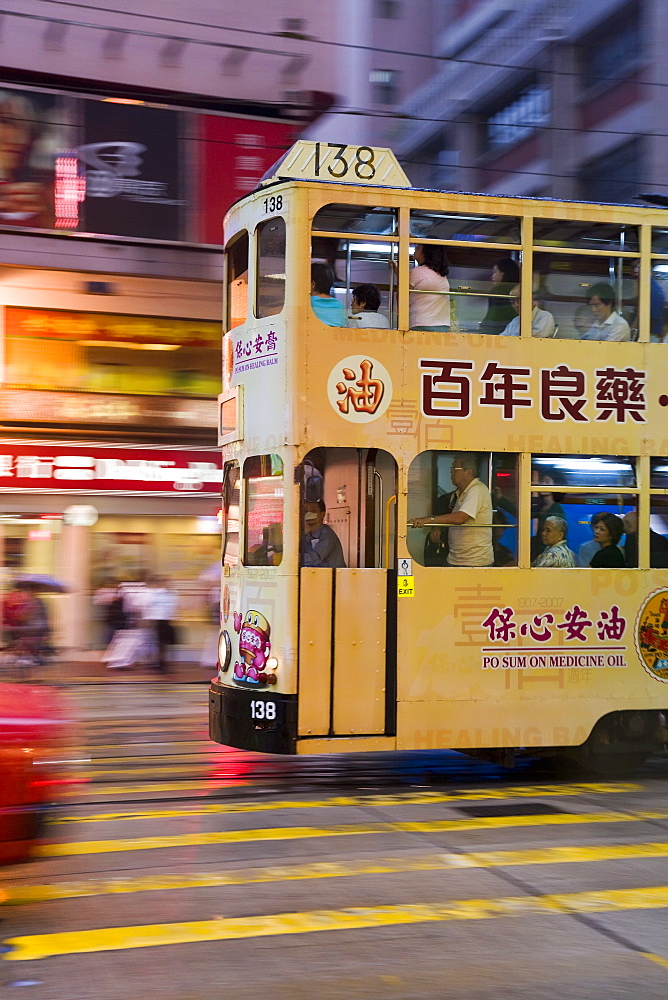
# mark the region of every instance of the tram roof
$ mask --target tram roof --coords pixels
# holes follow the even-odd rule
[[[300,139],[277,160],[263,175],[254,191],[236,200],[232,207],[253,194],[285,182],[305,183],[321,185],[337,184],[343,189],[350,187],[369,187],[375,190],[405,190],[436,195],[451,194],[467,198],[502,198],[506,200],[541,202],[552,204],[616,207],[663,212],[668,209],[668,198],[665,206],[653,202],[649,194],[643,202],[587,201],[582,199],[564,199],[545,196],[541,197],[485,191],[476,191],[415,187],[411,183],[392,150],[386,147],[348,146],[341,144],[320,143],[312,140]],[[375,162],[386,165],[381,177],[390,179],[391,183],[378,183],[374,179],[356,176],[350,181],[335,176],[324,178],[316,175],[316,156],[321,155],[320,167],[324,167],[333,149],[341,151],[341,155],[350,156],[361,150],[372,152]],[[326,151],[324,155],[315,147],[323,147]]]

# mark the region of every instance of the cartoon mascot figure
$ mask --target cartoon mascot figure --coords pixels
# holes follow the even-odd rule
[[[269,657],[271,647],[270,638],[270,625],[266,618],[260,613],[254,610],[249,610],[242,622],[241,615],[235,614],[235,630],[240,633],[239,638],[239,651],[240,661],[235,662],[234,669],[234,679],[237,684],[252,686],[275,683],[277,677],[271,672],[267,672],[263,669]]]

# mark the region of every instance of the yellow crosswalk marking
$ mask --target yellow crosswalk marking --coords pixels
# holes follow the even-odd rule
[[[632,889],[450,901],[443,904],[409,904],[293,912],[238,918],[216,918],[207,920],[93,929],[21,936],[6,940],[4,944],[11,949],[2,956],[5,961],[28,961],[69,954],[86,954],[169,945],[372,928],[456,920],[478,920],[503,917],[607,912],[667,908],[668,904],[668,885]]]
[[[327,827],[307,827],[264,828],[232,831],[199,833],[47,844],[38,848],[37,857],[60,857],[91,854],[98,854],[249,842],[298,840],[302,839],[399,833],[432,833],[540,826],[567,826],[585,824],[618,823],[635,822],[648,819],[667,819],[667,811],[638,812],[634,814],[610,812],[578,814],[553,814],[432,821],[413,821],[361,824],[340,824]]]
[[[323,879],[427,871],[445,871],[480,868],[601,862],[613,860],[668,857],[668,843],[660,842],[586,846],[565,846],[517,851],[474,852],[451,854],[437,854],[418,857],[386,857],[340,862],[318,862],[302,865],[287,865],[236,869],[232,871],[179,874],[164,874],[147,876],[58,882],[47,884],[26,885],[23,880],[15,886],[5,886],[3,901],[14,905],[104,895],[128,894],[151,891],[168,891],[315,879]]]
[[[50,820],[51,824],[125,821],[129,819],[152,819],[211,814],[246,813],[280,810],[343,807],[384,807],[405,805],[438,804],[485,800],[503,800],[513,798],[558,797],[573,797],[588,794],[607,794],[626,793],[645,790],[642,785],[617,783],[584,783],[564,785],[518,786],[470,789],[451,794],[435,792],[403,792],[396,794],[382,794],[355,796],[338,796],[320,800],[306,800],[264,801],[245,803],[199,803],[193,807],[155,809],[138,812],[129,811],[96,814],[89,816],[60,816]],[[184,784],[176,783],[171,786],[160,785],[148,786],[148,790],[171,788],[183,788]],[[138,790],[133,786],[116,786],[114,793],[120,790]],[[247,785],[251,782],[235,781],[229,785]],[[193,783],[192,787],[207,787],[207,783]]]
[[[149,792],[213,790],[219,787],[243,786],[251,783],[247,781],[225,780],[220,781],[213,779],[207,780],[202,780],[147,783],[128,783],[119,785],[103,784],[93,785],[90,780],[75,788],[67,789],[60,794],[64,797],[75,797],[79,799],[83,796],[97,796],[126,795],[132,793],[145,793]]]

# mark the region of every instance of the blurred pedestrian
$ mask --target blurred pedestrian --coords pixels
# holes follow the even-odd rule
[[[169,672],[169,648],[175,644],[175,629],[173,623],[177,608],[177,597],[170,588],[166,577],[156,576],[149,579],[147,589],[148,594],[143,613],[143,618],[145,626],[152,631],[150,648],[157,661],[152,665],[159,671],[165,674]]]
[[[123,629],[127,626],[127,616],[125,611],[123,594],[118,582],[110,581],[97,589],[93,596],[93,605],[101,608],[101,612],[103,623],[103,643],[105,647],[109,645],[117,631]]]

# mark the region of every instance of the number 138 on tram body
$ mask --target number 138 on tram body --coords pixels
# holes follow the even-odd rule
[[[232,207],[225,221],[226,293],[219,437],[224,456],[221,621],[217,675],[210,686],[210,734],[220,744],[274,753],[453,748],[507,760],[517,753],[566,754],[601,768],[638,760],[665,744],[668,703],[668,440],[663,275],[668,269],[668,215],[659,209],[414,190],[390,150],[301,141],[286,153],[259,188]]]

